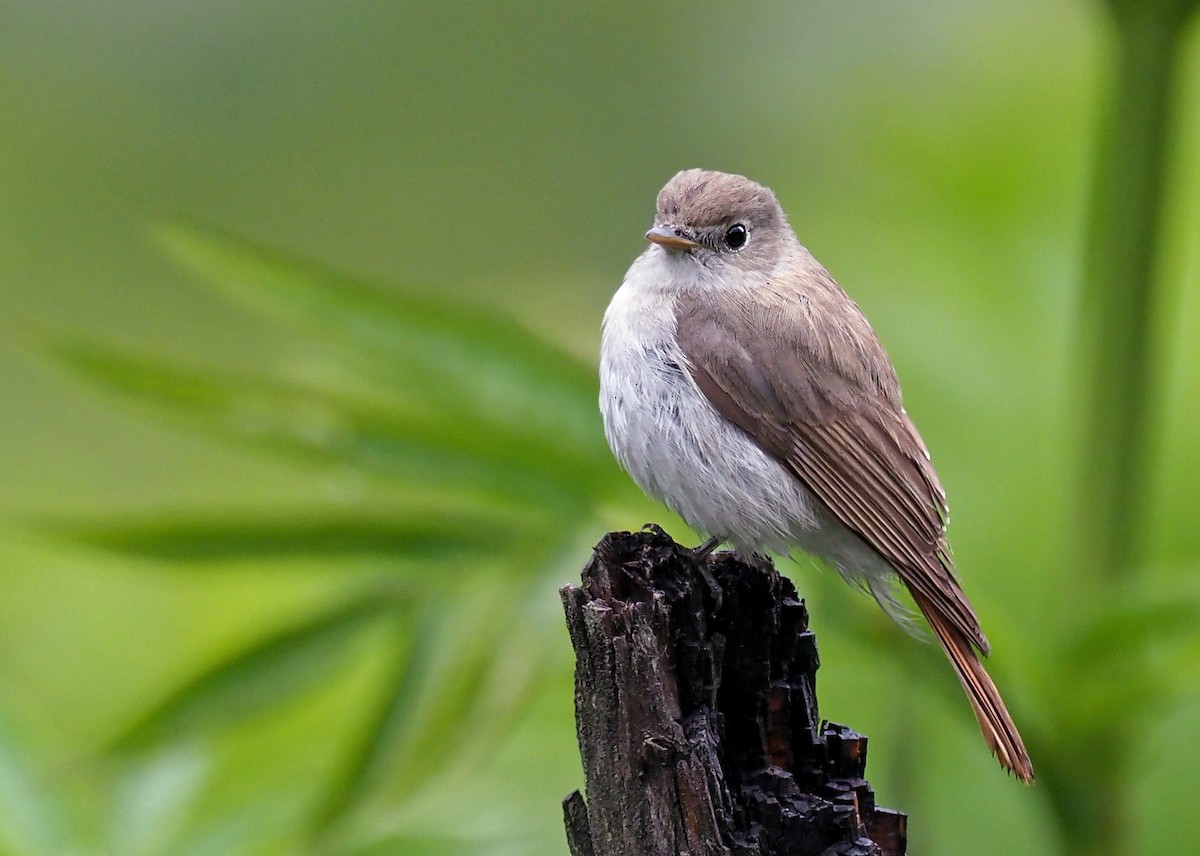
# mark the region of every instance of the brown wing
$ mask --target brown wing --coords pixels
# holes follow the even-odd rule
[[[1017,728],[974,649],[986,654],[989,648],[975,613],[956,580],[944,533],[945,497],[918,432],[901,407],[899,388],[887,358],[865,319],[831,280],[819,278],[811,294],[777,293],[770,309],[755,303],[720,312],[702,296],[681,297],[677,306],[677,336],[694,380],[716,409],[789,469],[835,516],[887,561],[910,591],[949,658],[970,701],[986,742],[1003,765],[1025,783],[1033,780],[1033,768]],[[821,318],[839,317],[842,325],[834,329],[816,323],[813,310],[816,301],[825,301]]]
[[[974,612],[956,580],[944,533],[945,497],[917,431],[901,407],[898,386],[881,346],[855,306],[842,294],[827,289],[803,298],[783,296],[770,310],[756,305],[738,307],[735,315],[720,311],[701,295],[685,298],[678,304],[677,335],[693,378],[714,407],[790,470],[843,523],[883,557],[920,601],[936,609],[968,641],[986,654],[988,645]],[[847,320],[841,329],[830,330],[813,323],[813,300],[843,301],[837,316]]]

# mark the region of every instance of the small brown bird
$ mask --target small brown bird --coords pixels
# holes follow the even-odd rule
[[[799,242],[772,191],[741,176],[695,169],[678,173],[659,194],[654,225],[645,235],[652,244],[634,262],[605,314],[601,358],[601,407],[607,439],[620,462],[648,495],[666,504],[709,540],[700,549],[704,554],[727,540],[739,551],[789,554],[799,549],[824,559],[850,581],[866,587],[895,619],[907,618],[892,594],[896,579],[906,587],[949,658],[973,708],[986,741],[1003,766],[1025,782],[1033,780],[1033,768],[1016,726],[979,658],[990,650],[973,608],[959,585],[945,535],[946,499],[922,439],[904,409],[895,369],[859,308]]]

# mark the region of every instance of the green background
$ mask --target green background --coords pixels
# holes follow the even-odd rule
[[[1151,405],[1145,494],[1129,498],[1138,520],[1132,565],[1117,580],[1075,567],[1082,533],[1073,522],[1084,456],[1076,348],[1091,186],[1115,70],[1115,32],[1098,2],[1045,3],[157,3],[0,3],[0,854],[565,853],[558,801],[581,782],[571,714],[571,655],[556,598],[604,531],[659,520],[683,540],[684,526],[641,498],[609,461],[553,476],[573,485],[574,505],[523,498],[520,465],[507,470],[512,489],[476,490],[470,456],[382,477],[354,458],[303,460],[229,438],[277,418],[314,443],[334,432],[321,408],[234,412],[234,426],[141,397],[58,342],[97,341],[233,378],[267,372],[339,389],[343,378],[387,374],[387,351],[322,346],[205,284],[225,275],[211,260],[210,226],[359,277],[516,319],[586,366],[594,364],[601,312],[642,243],[658,189],[677,169],[699,166],[743,173],[774,187],[802,240],[862,306],[888,348],[952,502],[955,559],[995,649],[993,672],[1028,740],[1041,781],[1025,789],[996,769],[938,652],[895,631],[869,602],[804,560],[784,567],[809,601],[822,651],[821,713],[871,735],[870,775],[881,804],[909,811],[912,853],[1180,853],[1200,838],[1197,673],[1200,662],[1200,529],[1195,512],[1200,461],[1200,50],[1194,26],[1184,33],[1171,130],[1151,341]],[[504,438],[472,420],[470,391],[397,372],[398,426],[429,391],[430,413],[483,458],[508,454]],[[287,631],[383,578],[403,591],[396,615],[311,636]],[[583,380],[561,400],[535,386],[494,387],[480,413],[538,399],[547,423],[579,415],[589,455],[602,444],[598,412],[565,410],[594,393]],[[263,534],[297,519],[373,522],[373,548],[316,538],[314,549],[266,549]],[[266,521],[252,546],[138,548],[150,520],[168,544],[197,519],[228,535],[246,521]],[[375,731],[378,691],[398,674],[414,676],[401,725]],[[435,508],[447,550],[416,552],[389,525],[424,525]],[[521,538],[492,542],[489,526],[520,520]],[[160,232],[179,221],[206,223],[199,232]]]

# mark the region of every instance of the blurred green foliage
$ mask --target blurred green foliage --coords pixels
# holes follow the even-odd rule
[[[1079,459],[1095,428],[1078,403],[1079,297],[1084,255],[1122,236],[1088,213],[1090,179],[1102,190],[1114,154],[1101,142],[1122,43],[1100,3],[861,6],[834,3],[646,4],[239,4],[0,5],[0,309],[10,343],[0,354],[5,444],[0,445],[0,563],[0,855],[565,853],[557,801],[580,782],[571,713],[570,651],[555,596],[604,530],[660,520],[679,538],[684,527],[642,498],[607,455],[595,406],[594,356],[600,312],[639,245],[656,190],[677,168],[698,165],[744,172],[775,187],[800,235],[863,306],[889,348],[953,501],[956,558],[994,646],[993,670],[1028,741],[1040,782],[1022,789],[995,769],[946,667],[828,573],[792,567],[822,642],[822,712],[872,735],[872,779],[883,803],[909,811],[913,853],[1179,853],[1200,837],[1192,800],[1200,757],[1189,737],[1200,723],[1200,532],[1194,509],[1200,458],[1200,253],[1200,60],[1194,28],[1183,31],[1162,163],[1163,214],[1149,244],[1157,293],[1144,322],[1146,411],[1131,546],[1122,542],[1122,573],[1090,573],[1078,561],[1110,541],[1102,513],[1075,527]]]

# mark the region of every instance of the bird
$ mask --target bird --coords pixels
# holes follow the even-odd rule
[[[600,407],[606,439],[620,464],[647,495],[670,508],[706,540],[695,552],[702,559],[724,542],[741,554],[813,555],[836,569],[846,580],[869,591],[889,615],[904,624],[911,614],[896,598],[897,584],[905,588],[948,658],[968,698],[988,747],[1003,767],[1024,782],[1033,782],[1034,770],[1020,734],[983,662],[991,648],[958,578],[946,534],[949,506],[925,444],[903,404],[896,370],[863,312],[799,241],[773,191],[741,175],[690,168],[673,176],[659,193],[648,247],[634,260],[603,316],[600,361]]]

